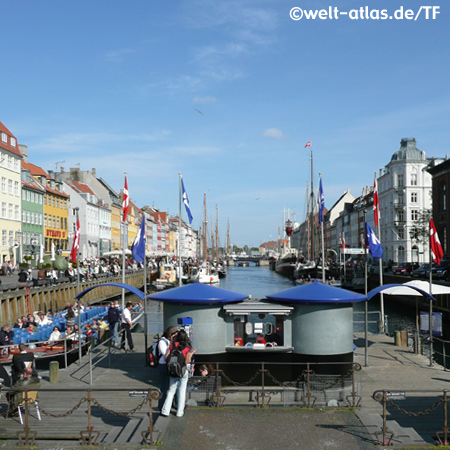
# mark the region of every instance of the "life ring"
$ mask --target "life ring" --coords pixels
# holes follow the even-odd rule
[[[215,280],[214,279],[213,277],[210,277],[210,281],[211,283]]]
[[[168,281],[170,278],[170,273],[168,272],[165,273],[165,277]]]

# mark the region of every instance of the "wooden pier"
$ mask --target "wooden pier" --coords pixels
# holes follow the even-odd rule
[[[74,363],[67,369],[59,371],[59,383],[50,384],[48,373],[41,373],[42,379],[40,396],[41,421],[37,420],[35,406],[30,407],[29,426],[31,437],[35,439],[39,448],[53,448],[62,443],[68,448],[76,447],[90,438],[98,445],[119,448],[137,448],[151,438],[148,433],[150,421],[155,422],[153,439],[168,442],[170,434],[164,435],[164,429],[174,433],[174,426],[189,423],[189,436],[183,433],[183,439],[189,439],[195,442],[195,433],[201,433],[201,423],[197,428],[192,426],[199,414],[195,412],[196,408],[186,408],[186,422],[172,416],[168,419],[158,418],[155,400],[151,415],[148,403],[141,393],[152,387],[158,387],[157,371],[145,366],[144,355],[144,335],[136,332],[133,336],[137,353],[129,353],[114,349],[109,368],[106,358],[93,371],[93,384],[90,386],[89,356],[83,357],[83,365]],[[437,363],[430,367],[428,357],[416,354],[409,348],[396,346],[393,338],[382,335],[369,335],[369,364],[365,367],[365,354],[362,335],[358,335],[358,348],[355,353],[355,360],[363,366],[359,374],[363,386],[361,407],[347,414],[355,414],[364,426],[366,442],[376,443],[376,433],[382,440],[383,414],[383,404],[371,398],[374,391],[386,389],[403,398],[392,400],[400,409],[387,404],[387,430],[394,433],[391,440],[392,448],[408,445],[423,448],[436,442],[436,435],[443,427],[443,402],[433,411],[432,406],[442,398],[442,394],[450,385],[450,373]],[[1,395],[0,439],[24,443],[24,426],[20,424],[18,417],[5,419],[6,401]],[[271,421],[276,420],[275,406],[283,406],[275,397],[271,403]],[[213,418],[221,412],[211,408],[197,410]],[[250,407],[256,404],[244,394],[237,402],[242,405],[242,398]],[[91,420],[89,424],[87,393],[90,388]],[[228,396],[224,406],[234,403],[232,396]],[[281,414],[283,422],[289,418],[284,408]],[[292,414],[298,416],[300,408],[294,408]],[[341,435],[336,431],[333,439],[339,439]],[[41,445],[47,441],[47,447]]]

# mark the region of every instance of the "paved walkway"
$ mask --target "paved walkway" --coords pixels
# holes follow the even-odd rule
[[[404,409],[420,411],[427,408],[436,401],[436,394],[424,393],[425,389],[439,392],[449,386],[450,374],[437,365],[430,367],[427,357],[413,355],[407,348],[394,346],[393,339],[373,334],[370,338],[369,366],[364,368],[364,348],[356,350],[356,361],[363,365],[360,375],[363,386],[362,405],[358,411],[344,410],[313,410],[277,407],[263,409],[255,407],[255,402],[247,401],[247,407],[228,407],[218,410],[205,407],[187,407],[184,418],[176,418],[173,414],[168,418],[159,417],[154,408],[155,437],[159,436],[159,448],[170,450],[177,449],[260,449],[343,449],[350,450],[384,448],[376,445],[374,432],[381,429],[381,405],[370,397],[375,390],[385,388],[394,391],[406,391],[406,401],[398,402]],[[127,392],[119,394],[94,394],[102,405],[115,411],[128,411],[140,403],[142,399],[129,397],[129,392],[159,385],[156,372],[144,365],[144,334],[134,334],[137,353],[115,352],[110,369],[105,359],[93,373],[93,388],[106,388],[125,387]],[[142,448],[142,431],[148,428],[149,422],[148,404],[128,417],[113,416],[98,408],[94,410],[92,425],[99,434],[101,448],[133,449]],[[31,408],[30,428],[48,440],[36,440],[37,448],[80,448],[78,433],[88,427],[85,405],[63,420],[44,415],[40,423]],[[434,443],[433,435],[442,427],[442,408],[436,418],[430,419],[426,417],[413,418],[400,414],[390,406],[388,426],[396,433],[392,448],[427,448]],[[49,384],[48,373],[43,373],[42,387],[50,389],[63,388],[89,388],[88,358],[84,357],[82,366],[73,363],[67,370],[60,370],[58,384]],[[61,414],[74,406],[80,400],[71,393],[52,395],[42,392],[41,397],[42,409]],[[17,442],[16,433],[23,429],[16,418],[5,419],[0,416],[0,438],[8,438],[0,446],[8,449]],[[410,390],[422,391],[416,395],[408,394]],[[2,399],[2,413],[6,410]]]

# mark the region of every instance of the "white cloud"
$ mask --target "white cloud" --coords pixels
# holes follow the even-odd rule
[[[262,136],[277,139],[282,139],[285,137],[284,133],[280,130],[276,128],[268,128],[270,129],[266,129],[262,134]]]

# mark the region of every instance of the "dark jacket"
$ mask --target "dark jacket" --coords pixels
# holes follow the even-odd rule
[[[12,340],[14,336],[14,333],[11,329],[7,334],[4,330],[0,330],[0,346],[8,345],[12,345]]]
[[[34,363],[35,359],[33,353],[21,353],[17,354],[14,354],[12,360],[11,372],[12,376],[12,385],[18,380],[20,376],[26,368],[26,362],[30,362],[33,369],[33,375],[37,377],[37,373],[34,368]]]
[[[110,307],[108,310],[108,323],[112,325],[113,325],[119,321],[120,319],[120,312],[117,308],[113,307]]]

